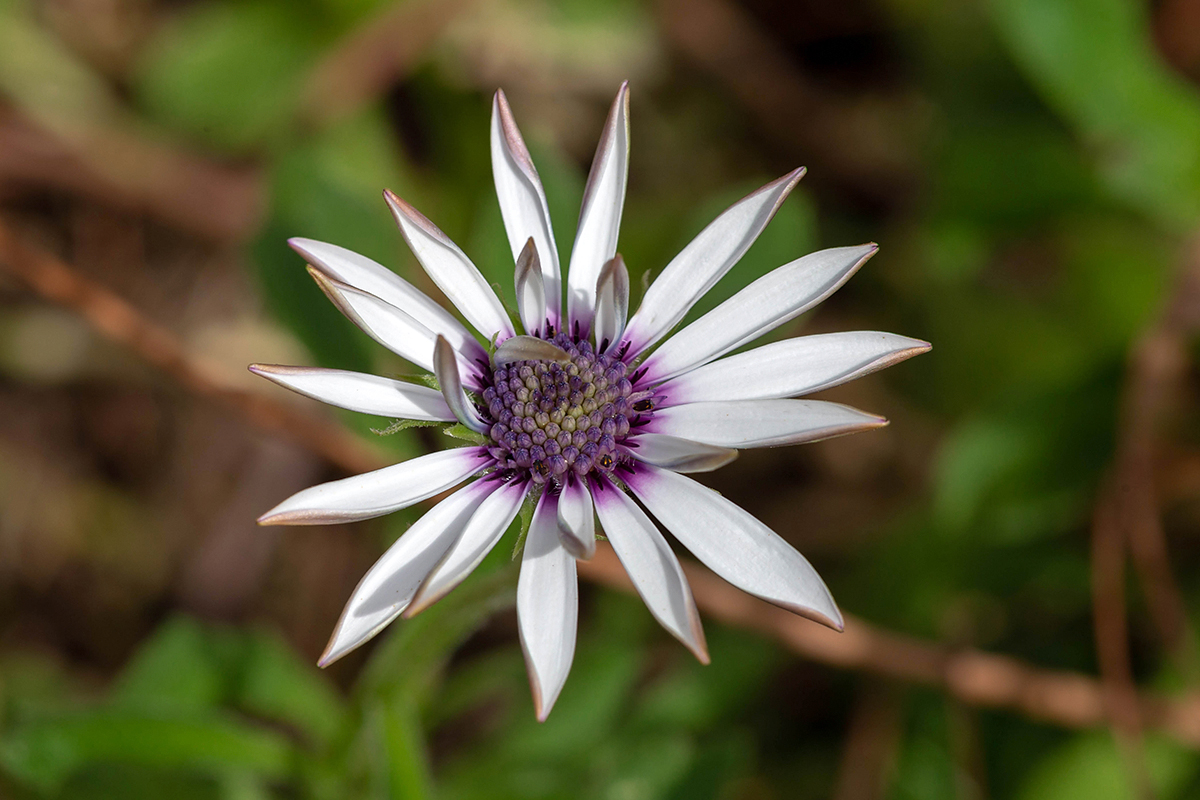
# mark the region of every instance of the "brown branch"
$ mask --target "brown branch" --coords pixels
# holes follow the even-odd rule
[[[901,711],[900,694],[894,686],[874,678],[865,678],[860,681],[861,685],[850,719],[832,800],[877,800],[886,796],[889,774],[893,769],[901,731]]]
[[[0,222],[0,266],[19,278],[43,298],[77,313],[105,338],[130,350],[195,394],[212,400],[243,417],[260,428],[293,440],[348,472],[363,472],[382,467],[385,462],[355,437],[338,426],[295,411],[286,404],[236,388],[224,379],[216,368],[188,353],[184,345],[171,331],[147,318],[114,293],[78,273],[51,254],[22,242],[5,223]]]
[[[1195,663],[1195,635],[1188,623],[1185,604],[1170,565],[1168,549],[1159,509],[1159,488],[1156,482],[1160,423],[1171,409],[1187,370],[1187,339],[1200,325],[1200,238],[1192,246],[1165,310],[1137,342],[1130,352],[1128,376],[1123,396],[1114,473],[1116,521],[1128,542],[1152,618],[1168,651],[1176,660],[1184,673],[1195,682],[1200,676],[1200,666]]]
[[[730,625],[761,632],[781,642],[794,653],[834,667],[857,670],[942,689],[960,701],[970,705],[1014,711],[1034,719],[1068,728],[1086,728],[1104,726],[1111,720],[1099,681],[1079,673],[1042,669],[1014,658],[969,649],[956,650],[914,637],[893,633],[848,615],[845,632],[840,634],[742,593],[696,563],[687,563],[684,567],[698,607],[708,616]],[[1200,748],[1200,696],[1177,702],[1144,695],[1138,700],[1148,728],[1159,729],[1192,748]],[[578,563],[580,575],[592,581],[626,591],[634,591],[623,569],[609,547],[601,547],[591,561]]]
[[[1146,769],[1142,734],[1143,723],[1130,659],[1126,611],[1125,574],[1125,540],[1116,514],[1118,501],[1110,491],[1103,490],[1094,514],[1092,540],[1092,581],[1094,634],[1104,699],[1120,753],[1126,765],[1134,796],[1147,800],[1155,794]]]
[[[795,653],[829,665],[942,688],[960,701],[975,706],[1008,709],[1046,722],[1072,728],[1101,726],[1110,720],[1102,689],[1095,679],[1076,673],[1041,669],[1012,658],[971,650],[958,650],[881,629],[849,616],[845,633],[839,634],[739,592],[699,565],[685,565],[698,606],[714,619],[771,636]],[[78,314],[102,336],[126,348],[191,391],[220,404],[263,430],[294,440],[348,472],[364,472],[384,465],[382,459],[339,425],[300,414],[278,400],[248,393],[227,384],[214,369],[192,356],[171,332],[151,321],[119,297],[77,273],[56,257],[20,241],[7,225],[0,223],[0,266],[26,282],[40,296]],[[1141,696],[1138,701],[1145,727],[1162,730],[1187,745],[1200,748],[1200,696],[1183,701]],[[606,546],[589,562],[579,562],[580,575],[596,583],[632,591],[624,570]]]
[[[124,129],[105,129],[93,124],[60,133],[0,108],[0,184],[25,184],[65,191],[96,199],[133,212],[144,213],[188,233],[219,240],[240,241],[249,238],[258,228],[267,202],[260,171],[252,166],[223,164],[175,148]]]

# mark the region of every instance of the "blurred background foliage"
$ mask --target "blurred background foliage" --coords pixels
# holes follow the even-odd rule
[[[810,172],[760,240],[697,310],[707,310],[759,274],[815,248],[878,240],[883,250],[843,291],[786,330],[886,329],[931,340],[932,354],[826,395],[888,415],[891,428],[803,448],[752,452],[708,481],[774,527],[815,562],[845,610],[896,632],[1014,655],[1043,667],[1097,675],[1093,517],[1127,490],[1119,460],[1135,436],[1154,445],[1142,461],[1169,554],[1167,575],[1128,570],[1128,655],[1137,684],[1184,698],[1200,689],[1193,621],[1200,612],[1200,427],[1197,412],[1195,246],[1200,210],[1200,3],[1195,0],[848,0],[0,0],[0,220],[169,327],[226,379],[315,415],[336,413],[251,381],[245,363],[279,361],[402,374],[411,370],[360,334],[326,302],[284,240],[295,235],[335,242],[384,262],[433,293],[394,228],[379,193],[391,187],[457,240],[512,304],[512,262],[491,184],[487,134],[492,91],[507,91],[545,183],[565,264],[588,163],[608,104],[621,79],[632,81],[633,161],[620,249],[634,274],[635,291],[719,211],[752,189],[803,163]],[[349,528],[258,530],[253,518],[294,490],[339,473],[316,456],[193,396],[8,277],[0,277],[0,796],[22,798],[749,798],[1102,800],[1200,797],[1200,759],[1176,738],[1069,730],[1008,711],[975,709],[943,691],[802,660],[767,637],[708,622],[712,666],[696,665],[629,596],[586,585],[576,666],[548,723],[535,723],[511,609],[515,572],[504,544],[457,593],[324,672],[312,665],[359,575],[420,510]],[[1146,433],[1136,424],[1141,345],[1166,331],[1177,342]],[[337,419],[394,460],[441,446],[425,429],[374,437],[380,421],[344,414]],[[1156,623],[1154,598],[1164,592],[1184,616],[1174,627]]]

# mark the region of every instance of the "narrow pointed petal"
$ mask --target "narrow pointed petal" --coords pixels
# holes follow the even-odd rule
[[[677,559],[657,527],[623,491],[609,483],[595,493],[595,506],[605,533],[636,589],[651,612],[664,628],[688,647],[701,662],[707,664],[709,660],[704,634],[689,586]]]
[[[664,434],[718,447],[737,448],[773,447],[812,442],[884,426],[888,420],[838,403],[810,400],[772,399],[742,401],[693,403],[657,409],[644,428],[645,432]]]
[[[716,358],[787,322],[816,305],[837,290],[877,251],[877,244],[833,248],[810,254],[777,269],[755,281],[702,317],[676,333],[645,361],[647,380],[659,381],[676,376]]]
[[[458,421],[471,430],[482,433],[487,430],[487,426],[480,418],[467,395],[459,374],[456,354],[453,348],[445,338],[438,336],[435,343],[434,356],[434,373],[438,381],[444,401],[453,412]]]
[[[475,447],[467,447],[434,453],[367,473],[310,487],[290,497],[258,519],[261,525],[308,525],[342,523],[378,517],[404,508],[452,488],[488,465],[486,449]]]
[[[629,482],[630,487],[651,513],[696,557],[726,581],[751,594],[838,630],[843,629],[843,620],[826,586],[809,562],[789,544],[750,514],[715,491],[681,475],[654,467],[644,467]]]
[[[434,333],[443,335],[470,360],[486,359],[486,352],[470,332],[443,307],[389,269],[366,257],[338,246],[304,238],[293,238],[287,243],[311,265],[335,280],[377,297],[401,310]]]
[[[567,362],[571,361],[571,357],[566,351],[547,341],[530,336],[516,336],[506,340],[498,345],[492,357],[493,364],[498,367],[515,361],[532,360]]]
[[[606,341],[609,346],[617,343],[622,335],[627,321],[630,291],[628,271],[621,255],[617,254],[601,270],[597,285],[594,327],[594,339],[598,350],[604,350]]]
[[[358,412],[394,418],[437,421],[452,421],[456,418],[438,391],[427,387],[373,375],[342,370],[274,365],[253,364],[249,366],[250,371],[293,391],[328,404]]]
[[[594,556],[596,546],[594,509],[590,491],[583,481],[573,480],[564,486],[557,504],[558,532],[562,544],[573,557],[588,560]]]
[[[561,328],[561,282],[559,261],[546,198],[537,172],[513,117],[504,93],[499,90],[494,97],[491,127],[491,156],[494,179],[501,212],[514,258],[518,258],[528,239],[533,238],[540,258],[547,308],[548,319],[557,328]]]
[[[627,186],[629,150],[628,82],[621,85],[601,135],[584,192],[576,237],[573,247],[568,272],[568,316],[573,326],[578,323],[580,336],[586,336],[591,328],[593,312],[596,307],[596,292],[601,269],[616,253],[619,229]]]
[[[578,612],[578,590],[575,560],[563,547],[557,536],[556,499],[548,492],[543,494],[532,520],[524,548],[517,593],[517,609],[520,638],[529,676],[537,719],[545,722],[569,674],[575,650]]]
[[[631,345],[630,353],[635,356],[658,341],[680,322],[692,306],[739,260],[765,227],[789,193],[804,174],[804,169],[800,168],[761,188],[729,208],[710,224],[668,264],[647,291],[639,309],[630,321],[625,338]]]
[[[466,578],[493,548],[516,516],[527,491],[527,484],[522,481],[500,486],[479,505],[458,539],[420,586],[410,604],[402,614],[406,618],[413,616],[442,598]]]
[[[643,433],[629,440],[629,444],[634,446],[630,451],[634,457],[643,462],[681,473],[696,473],[713,471],[729,463],[737,458],[738,450],[704,444],[672,436],[650,433]]]
[[[530,237],[516,260],[515,275],[515,283],[518,308],[524,328],[528,334],[536,336],[546,323],[546,301],[544,280],[534,238]]]
[[[318,665],[324,667],[366,642],[402,613],[409,603],[420,584],[458,538],[479,503],[495,488],[495,484],[479,481],[452,494],[420,518],[386,551],[361,580],[345,607]]]
[[[334,305],[362,330],[386,348],[426,370],[432,370],[432,357],[435,334],[406,313],[375,296],[332,279],[319,270],[309,268],[310,275]]]
[[[446,296],[461,312],[468,322],[489,339],[496,335],[509,336],[514,333],[507,313],[490,285],[461,249],[430,221],[409,204],[389,191],[384,194],[402,234],[421,265]]]
[[[929,350],[929,343],[894,334],[870,331],[860,331],[806,336],[773,343],[706,364],[670,380],[657,389],[671,405],[695,402],[783,398],[804,395],[836,386],[890,366]]]

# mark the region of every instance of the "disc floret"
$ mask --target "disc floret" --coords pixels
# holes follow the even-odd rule
[[[562,484],[573,474],[581,479],[594,471],[609,473],[629,458],[621,444],[631,429],[631,420],[643,415],[633,409],[639,399],[628,376],[628,365],[614,354],[596,352],[590,342],[559,333],[547,339],[570,357],[564,361],[538,360],[516,361],[493,368],[490,383],[481,394],[490,421],[489,450],[500,471],[529,476],[536,483]]]

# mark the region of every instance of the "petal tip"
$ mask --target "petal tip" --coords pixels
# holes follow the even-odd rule
[[[322,669],[326,668],[340,658],[342,654],[334,654],[332,651],[334,642],[333,644],[332,640],[316,662],[317,666]]]
[[[415,208],[402,198],[389,189],[384,189],[383,194],[386,203],[390,206],[394,213],[400,213],[407,217],[412,215]]]

